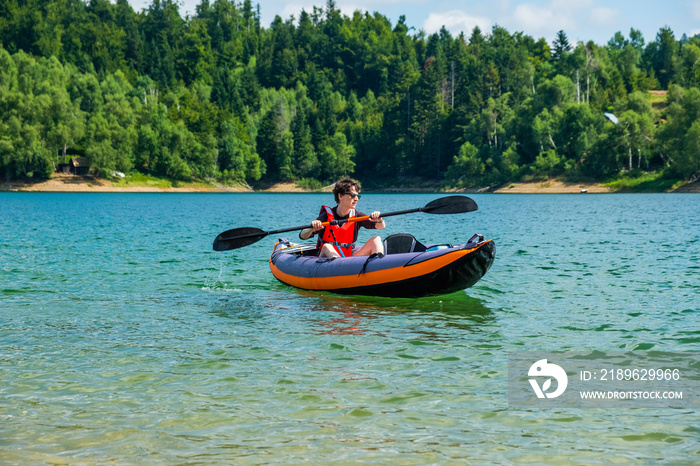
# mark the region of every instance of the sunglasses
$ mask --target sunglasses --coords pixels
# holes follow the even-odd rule
[[[360,194],[352,193],[345,193],[345,195],[347,195],[351,197],[353,199],[358,199],[358,201],[361,197],[361,195]]]

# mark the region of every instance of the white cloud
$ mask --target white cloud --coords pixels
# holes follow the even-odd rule
[[[596,2],[595,0],[578,0],[574,2],[570,0],[552,0],[548,7],[553,9],[557,11],[574,11],[587,10],[591,8]]]
[[[510,4],[510,0],[499,0],[501,1],[497,2],[498,8],[500,13],[506,13],[510,10],[511,6]]]
[[[542,6],[531,3],[525,3],[517,5],[513,11],[513,15],[510,21],[515,26],[517,30],[532,31],[556,31],[560,30],[575,29],[578,23],[576,19],[578,11],[582,8],[581,4],[562,3],[555,0],[547,6]]]
[[[521,4],[515,7],[513,14],[513,19],[515,23],[519,25],[518,29],[529,30],[533,29],[536,30],[548,29],[551,24],[555,21],[555,16],[554,12],[546,8],[543,8],[533,4]]]
[[[460,10],[452,10],[442,13],[430,13],[423,23],[423,28],[428,34],[438,32],[443,26],[453,34],[456,35],[463,31],[468,38],[475,26],[478,26],[484,34],[490,33],[493,23],[490,19],[483,17],[470,15],[464,11]]]
[[[591,10],[590,15],[590,20],[593,26],[599,27],[614,26],[616,22],[619,12],[617,9],[606,7],[596,7]]]

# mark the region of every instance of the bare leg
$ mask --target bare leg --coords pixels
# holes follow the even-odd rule
[[[319,257],[327,257],[331,258],[340,257],[340,256],[335,249],[331,244],[325,243],[322,247],[320,252],[319,253]]]
[[[353,256],[368,256],[372,254],[379,253],[384,253],[384,249],[381,237],[377,236],[374,236],[367,241],[361,248],[354,252]]]

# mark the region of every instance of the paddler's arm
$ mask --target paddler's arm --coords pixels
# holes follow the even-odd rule
[[[302,229],[299,234],[300,239],[305,240],[309,239],[313,234],[323,229],[322,222],[317,219],[311,222],[312,228]]]

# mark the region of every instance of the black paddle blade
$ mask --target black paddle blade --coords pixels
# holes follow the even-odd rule
[[[467,196],[455,195],[437,199],[429,203],[420,210],[423,212],[434,214],[453,214],[470,212],[475,211],[478,209],[476,202]]]
[[[269,234],[261,229],[255,228],[245,227],[226,231],[218,235],[215,239],[213,245],[213,249],[216,251],[225,251],[240,248],[255,243]]]

